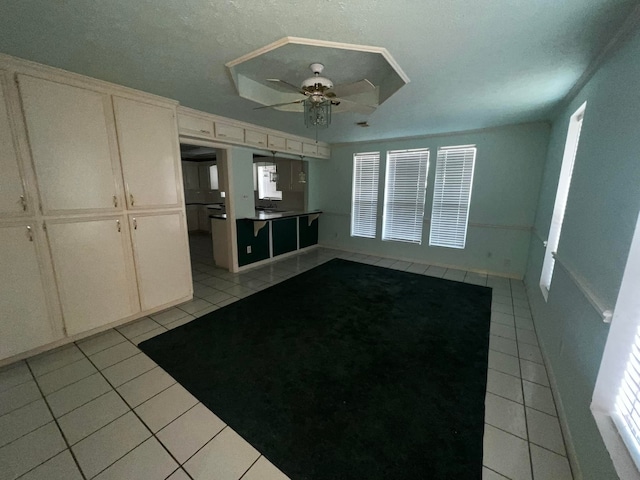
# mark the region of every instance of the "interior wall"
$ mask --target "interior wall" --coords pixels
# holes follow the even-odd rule
[[[416,138],[333,145],[330,160],[310,162],[308,202],[310,209],[324,210],[320,223],[320,243],[328,246],[474,271],[487,272],[518,278],[524,275],[531,234],[549,137],[549,125],[545,123],[529,123],[480,131]],[[473,183],[466,248],[462,250],[428,246],[437,150],[440,146],[476,144],[478,149]],[[423,240],[421,245],[381,240],[386,151],[390,150],[424,148],[430,148],[430,157],[423,232]],[[353,157],[354,153],[380,151],[380,172],[377,239],[350,237],[350,221]]]
[[[569,119],[583,102],[587,103],[557,255],[608,309],[614,307],[640,206],[640,134],[640,91],[637,86],[640,75],[640,34],[635,33],[597,72],[571,103],[557,117],[553,124],[535,223],[535,228],[540,238],[532,240],[525,282],[526,282],[538,335],[557,386],[557,390],[566,418],[582,477],[577,478],[600,480],[618,478],[599,434],[589,408],[609,328],[563,268],[556,263],[547,303],[538,287],[545,247],[540,239],[546,239],[551,221]]]

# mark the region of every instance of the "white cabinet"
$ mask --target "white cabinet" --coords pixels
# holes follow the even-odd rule
[[[45,290],[38,258],[38,240],[33,222],[20,225],[0,226],[0,268],[2,272],[0,276],[0,314],[2,332],[0,336],[0,358],[6,358],[62,338],[62,328],[55,328],[48,312]]]
[[[135,281],[131,263],[131,247],[125,216],[113,216],[84,220],[79,219],[47,221],[47,230],[65,326],[69,335],[87,331],[127,317],[139,311],[139,306]]]
[[[15,139],[11,117],[9,113],[10,109],[6,92],[7,87],[6,76],[4,72],[0,70],[0,172],[2,172],[0,176],[0,215],[22,215],[29,212],[27,199],[22,180],[18,158],[18,150]]]
[[[269,134],[268,137],[268,147],[271,149],[275,150],[282,151],[286,150],[286,139],[283,137],[278,136]]]
[[[288,139],[286,139],[286,148],[287,152],[296,153],[300,153],[300,155],[303,151],[303,143],[299,141]]]
[[[195,116],[183,114],[178,114],[178,123],[179,133],[182,134],[192,136],[213,138],[213,121]]]
[[[112,116],[109,95],[26,75],[18,75],[19,86],[28,133],[31,152],[41,196],[42,207],[45,214],[73,211],[114,211],[120,199],[119,178],[119,166],[112,125],[106,120]]]
[[[267,134],[262,132],[254,131],[256,130],[245,129],[245,143],[263,148],[267,147]]]
[[[221,122],[215,122],[215,137],[227,141],[244,142],[244,129],[241,127]]]
[[[181,204],[179,148],[174,108],[154,105],[131,99],[114,96],[113,100],[120,153],[125,184],[127,203],[130,208],[161,207],[177,207]]]
[[[330,148],[326,146],[319,145],[317,146],[318,154],[320,157],[329,158],[330,156]]]
[[[192,288],[191,271],[187,239],[184,233],[184,220],[181,212],[171,212],[173,213],[129,215],[132,236],[139,292],[143,311],[192,295]]]
[[[303,154],[305,155],[314,156],[314,157],[318,155],[318,147],[316,144],[304,143],[303,144]]]

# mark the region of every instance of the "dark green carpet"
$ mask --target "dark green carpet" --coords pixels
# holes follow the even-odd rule
[[[482,446],[491,295],[491,289],[336,259],[143,343],[139,347],[218,416],[294,480],[389,479],[482,479]]]

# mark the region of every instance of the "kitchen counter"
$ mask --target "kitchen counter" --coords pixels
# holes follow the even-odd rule
[[[256,211],[256,217],[250,217],[244,219],[246,220],[256,221],[260,221],[275,220],[285,218],[296,217],[308,215],[319,214],[323,212],[319,210],[315,210],[313,211],[295,211],[273,212]]]
[[[265,221],[296,217],[309,215],[320,214],[323,212],[319,210],[309,211],[294,211],[272,212],[267,213],[267,212],[256,210],[256,215],[253,217],[246,217],[239,220],[258,221]],[[212,214],[208,217],[218,219],[226,219],[228,215],[224,214]]]

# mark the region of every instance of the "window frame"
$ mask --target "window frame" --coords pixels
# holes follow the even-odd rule
[[[584,102],[574,113],[570,118],[556,194],[550,227],[547,239],[545,243],[545,251],[539,284],[543,297],[547,302],[553,276],[555,264],[555,258],[561,235],[574,167],[580,140],[581,133],[587,102]]]
[[[414,149],[391,150],[386,152],[385,179],[382,226],[382,241],[393,241],[422,245],[424,218],[430,157],[430,148],[418,148]],[[419,161],[415,178],[415,193],[408,189],[402,190],[402,184],[411,185],[411,170],[402,172],[403,165],[399,162],[404,160],[403,156],[410,156],[416,153],[415,158]],[[411,218],[410,208],[395,207],[399,204],[406,203],[413,193],[415,197],[415,202],[411,204],[414,208],[413,214],[413,235],[409,227],[412,221],[402,222]],[[397,173],[400,165],[400,175]],[[392,162],[397,162],[392,166]],[[397,222],[394,217],[398,217]]]
[[[436,166],[429,238],[429,246],[459,249],[464,249],[466,245],[471,200],[473,188],[473,183],[477,153],[477,148],[476,144],[439,147],[436,160]],[[463,152],[461,174],[455,173],[460,167],[456,165],[448,166],[449,159],[447,152]],[[458,201],[456,205],[452,207],[443,208],[445,196],[450,198],[455,195],[457,190]],[[455,178],[462,175],[461,181],[448,186],[446,170],[449,166],[453,171],[449,176]],[[454,221],[445,219],[452,215],[446,212],[450,209],[459,211]],[[466,151],[473,151],[470,168],[468,168]],[[461,241],[458,235],[462,222],[464,224]],[[460,210],[464,210],[464,219],[461,223]],[[454,240],[447,243],[443,237],[447,237]],[[453,157],[450,162],[455,162],[459,158]],[[463,194],[465,199],[463,208]],[[464,188],[468,183],[468,189]]]
[[[350,230],[350,236],[355,237],[375,239],[377,235],[378,207],[379,197],[380,152],[362,152],[353,154],[352,188],[351,201]],[[361,174],[365,167],[364,162],[371,162],[372,178],[365,178],[364,182]],[[364,216],[359,212],[367,211],[370,218],[365,222],[359,221]],[[368,208],[362,208],[364,203],[369,203]],[[364,189],[365,194],[363,194],[362,184],[367,185]],[[369,226],[369,230],[364,227],[365,223]],[[367,199],[366,192],[370,192]]]

